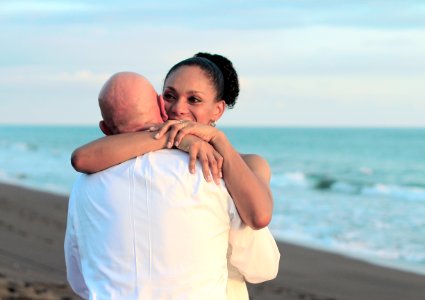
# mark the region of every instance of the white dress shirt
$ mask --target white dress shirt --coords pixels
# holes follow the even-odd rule
[[[219,186],[205,181],[201,172],[190,174],[188,170],[188,155],[178,150],[161,150],[150,153],[95,174],[80,176],[73,188],[69,203],[68,220],[65,241],[65,253],[68,281],[75,292],[85,299],[150,299],[154,300],[171,299],[208,299],[215,300],[226,299],[226,287],[228,276],[227,260],[228,244],[232,248],[229,261],[249,282],[259,282],[275,278],[278,269],[279,255],[275,242],[268,231],[253,231],[242,223],[232,200],[223,183]],[[197,170],[202,169],[198,163]]]

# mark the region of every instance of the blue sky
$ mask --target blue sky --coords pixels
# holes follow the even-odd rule
[[[115,72],[127,70],[143,73],[160,92],[164,75],[173,64],[200,51],[224,54],[233,61],[241,80],[241,94],[235,108],[227,112],[219,123],[223,125],[341,126],[425,126],[425,1],[309,1],[305,0],[227,1],[122,1],[4,1],[0,1],[0,98],[1,124],[96,124],[100,118],[97,105],[97,95],[104,81]]]

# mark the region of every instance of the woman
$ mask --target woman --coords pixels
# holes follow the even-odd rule
[[[164,146],[170,148],[174,145],[181,149],[190,153],[190,171],[194,172],[196,158],[200,159],[207,179],[211,180],[207,171],[211,167],[213,178],[220,177],[220,168],[222,163],[222,176],[239,212],[242,219],[247,225],[254,229],[262,228],[268,225],[271,219],[273,203],[271,192],[269,187],[270,177],[270,169],[266,161],[258,155],[246,154],[239,154],[233,147],[224,133],[214,127],[224,112],[226,107],[232,108],[235,104],[239,91],[239,86],[237,74],[231,62],[222,56],[203,53],[199,53],[193,57],[182,61],[171,68],[165,79],[163,93],[165,109],[170,120],[163,125],[151,130],[160,130],[153,136],[144,132],[138,132],[108,136],[81,147],[74,151],[72,158],[73,165],[77,171],[92,173],[102,170],[147,152],[160,149]],[[191,144],[185,143],[183,138],[189,134],[194,135],[204,140]],[[160,139],[164,143],[157,143]]]

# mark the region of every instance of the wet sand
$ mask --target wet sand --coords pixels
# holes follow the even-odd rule
[[[78,299],[67,286],[63,251],[63,240],[66,223],[67,203],[66,197],[4,184],[0,184],[0,300],[17,299]],[[425,299],[425,277],[414,274],[377,266],[338,255],[283,243],[279,243],[282,256],[279,275],[275,280],[261,284],[249,286],[251,300],[299,299],[310,300],[316,299],[325,300],[337,299],[346,300],[418,300]]]

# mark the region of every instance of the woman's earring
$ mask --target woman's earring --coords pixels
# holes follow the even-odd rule
[[[213,120],[210,121],[210,126],[215,127],[216,126],[216,122]]]

